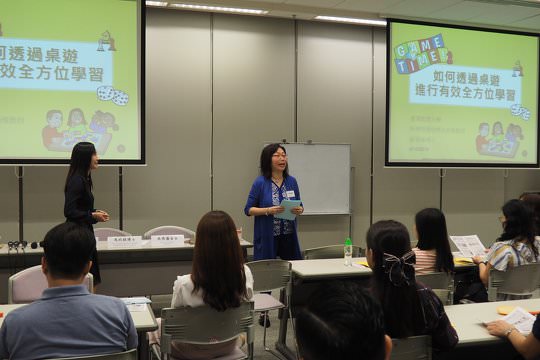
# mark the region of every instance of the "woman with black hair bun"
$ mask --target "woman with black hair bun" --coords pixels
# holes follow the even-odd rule
[[[96,210],[94,207],[94,197],[92,193],[93,186],[91,172],[97,169],[99,160],[94,145],[89,142],[79,142],[73,148],[71,158],[70,165],[66,179],[64,190],[65,195],[64,214],[66,221],[77,223],[86,227],[93,232],[93,224],[100,222],[105,222],[109,220],[109,214],[102,210]],[[93,276],[93,281],[95,286],[101,283],[101,278],[100,274],[96,247],[92,254],[92,265],[90,272]]]
[[[393,338],[403,338],[420,335],[430,335],[432,339],[432,345],[435,350],[444,351],[452,348],[458,343],[458,337],[445,312],[443,304],[433,291],[415,280],[415,254],[411,249],[409,233],[405,226],[397,221],[385,220],[373,224],[367,232],[367,249],[366,254],[368,263],[373,272],[371,289],[375,297],[380,301],[384,313],[386,334]]]

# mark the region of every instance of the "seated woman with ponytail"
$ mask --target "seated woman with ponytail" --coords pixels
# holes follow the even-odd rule
[[[379,299],[384,312],[386,333],[393,338],[403,338],[420,335],[430,335],[432,339],[432,346],[434,350],[447,350],[452,348],[458,343],[458,337],[456,331],[451,325],[444,311],[444,306],[436,295],[428,288],[415,280],[415,254],[411,249],[410,239],[408,231],[404,225],[396,221],[389,220],[378,222],[372,225],[367,234],[367,261],[373,272],[371,288],[375,297]]]

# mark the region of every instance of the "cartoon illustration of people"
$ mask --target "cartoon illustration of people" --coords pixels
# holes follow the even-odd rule
[[[68,137],[72,140],[79,140],[83,138],[87,133],[86,122],[83,112],[80,108],[76,108],[71,110],[69,116],[67,124],[69,128],[67,132]]]
[[[505,136],[505,140],[511,142],[515,142],[515,138],[513,128],[514,128],[514,124],[509,124],[508,128],[507,128]]]
[[[48,149],[53,143],[57,143],[61,142],[63,138],[63,134],[58,131],[58,128],[61,126],[63,117],[61,110],[49,110],[46,115],[47,125],[42,130],[42,137],[43,145]]]
[[[96,133],[102,134],[107,133],[107,129],[110,128],[114,131],[117,131],[119,128],[115,121],[114,115],[108,112],[104,113],[104,112],[98,110],[93,116],[89,128]]]
[[[513,130],[513,134],[516,141],[519,140],[523,140],[524,138],[523,133],[522,135],[522,130],[521,126],[517,125],[514,125]]]
[[[488,139],[487,138],[489,134],[489,124],[484,122],[479,125],[479,133],[476,138],[476,149],[478,153],[481,153],[485,148],[488,143]]]
[[[511,123],[507,127],[506,133],[503,133],[503,126],[502,122],[498,121],[493,124],[491,135],[492,135],[486,144],[482,138],[481,138],[483,134],[489,134],[489,125],[485,123],[480,124],[480,130],[479,128],[480,135],[477,136],[476,140],[477,150],[479,154],[509,158],[513,158],[516,154],[520,145],[520,141],[524,139],[521,126]]]
[[[523,68],[521,65],[519,60],[518,59],[512,69],[513,70],[512,77],[518,77],[516,76],[523,77]]]
[[[495,142],[502,142],[504,139],[504,134],[503,127],[501,122],[498,121],[494,123],[492,133],[493,137],[490,139],[493,140]]]

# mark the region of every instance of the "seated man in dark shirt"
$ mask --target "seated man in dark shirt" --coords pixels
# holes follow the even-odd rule
[[[67,222],[56,226],[47,233],[44,240],[44,256],[42,260],[42,269],[47,278],[49,288],[44,291],[41,298],[30,304],[16,309],[7,314],[0,330],[0,359],[8,359],[16,360],[61,358],[121,352],[137,347],[137,335],[131,315],[123,302],[116,298],[92,294],[88,290],[82,283],[91,266],[90,256],[95,246],[95,238],[89,229],[74,223]]]
[[[540,321],[538,315],[534,323],[531,333],[527,336],[522,335],[515,327],[502,320],[498,320],[487,324],[487,328],[490,334],[501,337],[506,337],[520,354],[526,359],[537,359],[540,355]]]

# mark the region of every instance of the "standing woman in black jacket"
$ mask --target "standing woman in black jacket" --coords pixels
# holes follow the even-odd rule
[[[97,169],[98,165],[98,157],[94,145],[88,142],[79,142],[74,147],[72,151],[70,166],[67,176],[64,190],[65,196],[64,214],[67,221],[77,223],[88,228],[93,232],[93,224],[100,222],[105,222],[109,220],[109,216],[107,212],[94,209],[94,198],[92,192],[92,184],[91,171]],[[95,247],[92,254],[92,265],[90,271],[94,278],[94,286],[98,285],[101,281],[97,256],[97,251]]]

